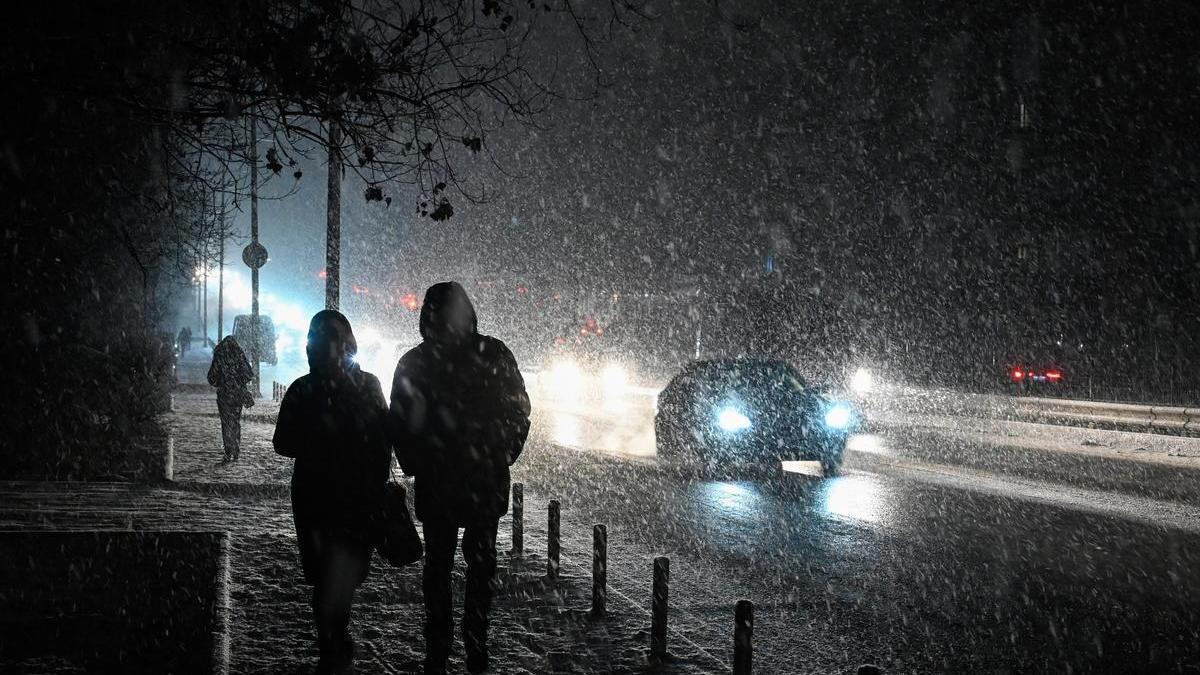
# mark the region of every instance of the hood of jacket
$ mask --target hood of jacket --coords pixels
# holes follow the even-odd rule
[[[219,341],[214,350],[214,357],[221,359],[237,359],[238,357],[245,358],[243,350],[233,335],[227,335]]]
[[[322,310],[313,316],[307,336],[306,354],[311,373],[318,375],[331,375],[338,369],[349,373],[356,369],[354,358],[357,353],[357,344],[349,320],[342,314],[334,310]]]
[[[428,342],[448,346],[454,346],[464,343],[478,334],[476,311],[464,288],[455,281],[435,284],[427,290],[421,311],[419,327],[422,338]]]

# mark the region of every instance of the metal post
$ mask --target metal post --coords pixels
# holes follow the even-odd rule
[[[560,565],[560,500],[551,500],[549,504],[548,523],[548,578],[557,579],[559,575]]]
[[[606,526],[602,524],[595,524],[593,532],[593,560],[592,615],[597,616],[602,616],[606,614],[607,591],[606,587],[607,579],[607,537]]]
[[[253,328],[250,350],[250,358],[253,370],[253,378],[252,393],[256,398],[261,395],[260,382],[260,366],[261,356],[259,352],[259,344],[261,337],[259,333],[259,268],[251,265],[252,297],[252,305],[251,309]],[[257,148],[256,120],[251,115],[250,122],[250,190],[251,222],[251,238],[252,244],[257,244],[259,240],[258,209]]]
[[[340,139],[340,129],[335,116],[331,116],[328,122],[328,137],[327,226],[326,275],[326,309],[339,310],[340,258],[340,210],[341,188],[341,166],[339,153]]]
[[[655,659],[664,659],[667,653],[668,592],[669,580],[669,558],[657,556],[654,560],[653,574],[651,643],[651,657]]]
[[[204,249],[202,279],[202,330],[203,334],[202,347],[207,347],[209,343],[209,336],[207,330],[208,326],[207,299],[208,301],[207,282],[208,269],[207,268],[208,242],[205,240]]]
[[[219,342],[223,336],[223,273],[225,258],[225,238],[226,234],[225,225],[225,196],[223,191],[222,194],[220,211],[218,217],[218,237],[219,241],[218,272],[219,277],[218,282],[217,330],[217,341]]]
[[[752,669],[753,602],[747,600],[740,600],[736,603],[735,610],[734,655],[733,667],[734,675],[750,675]]]
[[[518,556],[523,555],[523,518],[524,506],[523,489],[524,487],[522,483],[515,483],[512,487],[512,554]]]

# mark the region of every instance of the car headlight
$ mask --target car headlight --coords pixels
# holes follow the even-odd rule
[[[841,431],[847,429],[850,425],[853,419],[853,414],[849,406],[842,404],[835,404],[826,411],[824,417],[824,423],[827,428],[834,430]]]
[[[628,380],[625,370],[619,364],[610,364],[601,372],[601,380],[604,393],[610,396],[618,396],[622,394],[627,386]]]
[[[572,361],[563,361],[554,365],[550,372],[550,382],[554,395],[566,400],[573,400],[581,397],[584,386],[583,375],[578,365]]]
[[[719,427],[726,432],[737,432],[749,428],[751,425],[750,419],[740,410],[733,406],[726,406],[719,411],[717,415],[717,422]]]
[[[850,388],[855,394],[862,395],[870,393],[874,387],[873,376],[869,369],[859,367],[852,376],[850,382]]]

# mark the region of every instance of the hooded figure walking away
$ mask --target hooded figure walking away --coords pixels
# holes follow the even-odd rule
[[[186,326],[185,326],[180,329],[177,340],[178,344],[179,354],[181,358],[186,355],[187,352],[190,348],[191,338],[192,338],[190,329]]]
[[[419,319],[423,342],[400,358],[394,377],[391,398],[391,428],[397,457],[404,472],[415,477],[416,514],[423,524],[425,553],[423,585],[426,609],[426,673],[444,673],[453,640],[451,577],[459,528],[464,528],[462,548],[467,568],[463,634],[467,669],[474,674],[488,669],[487,630],[496,566],[497,521],[507,512],[511,465],[517,460],[529,431],[530,404],[518,366],[511,352],[500,340],[478,333],[475,309],[461,285],[449,282],[436,284],[427,291]]]
[[[222,339],[214,349],[212,362],[207,377],[209,384],[217,389],[217,404],[221,422],[224,456],[221,464],[226,464],[237,460],[240,452],[242,408],[253,405],[253,399],[247,388],[253,377],[253,371],[245,354],[234,337],[230,335]]]
[[[355,589],[368,575],[371,546],[369,535],[389,473],[392,452],[386,434],[387,406],[378,377],[364,371],[353,361],[358,349],[349,321],[339,312],[324,309],[311,319],[306,348],[310,372],[290,385],[281,404],[273,441],[276,453],[295,459],[291,488],[293,512],[305,581],[313,585],[312,606],[320,656],[318,673],[353,673],[354,644],[348,628]]]

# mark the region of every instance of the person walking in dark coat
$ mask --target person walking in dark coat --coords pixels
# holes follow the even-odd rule
[[[391,396],[391,426],[397,457],[404,472],[415,477],[416,514],[423,524],[425,547],[423,582],[426,610],[426,673],[444,673],[453,638],[451,577],[459,528],[464,528],[462,546],[467,568],[463,637],[468,671],[481,673],[488,668],[487,629],[496,565],[497,521],[507,512],[511,466],[519,457],[529,430],[530,403],[516,361],[502,341],[478,333],[475,311],[464,289],[455,282],[435,284],[427,291],[419,320],[423,342],[402,356],[395,371]]]
[[[371,547],[369,532],[390,472],[391,450],[387,436],[387,406],[378,377],[364,371],[353,361],[358,349],[349,321],[335,310],[319,311],[311,321],[306,346],[310,372],[290,384],[281,404],[273,440],[276,453],[295,459],[291,490],[294,520],[305,581],[313,586],[312,607],[320,654],[319,673],[353,672],[354,647],[348,628],[355,589],[368,576]]]
[[[209,384],[217,389],[217,404],[221,422],[224,451],[224,458],[221,463],[226,464],[237,460],[240,452],[241,426],[242,408],[253,405],[253,400],[247,388],[253,377],[253,371],[245,354],[234,337],[230,335],[222,339],[213,351],[213,357],[207,377]]]
[[[191,339],[191,331],[186,325],[180,329],[177,340],[178,342],[179,354],[181,358],[185,356],[190,347]]]

